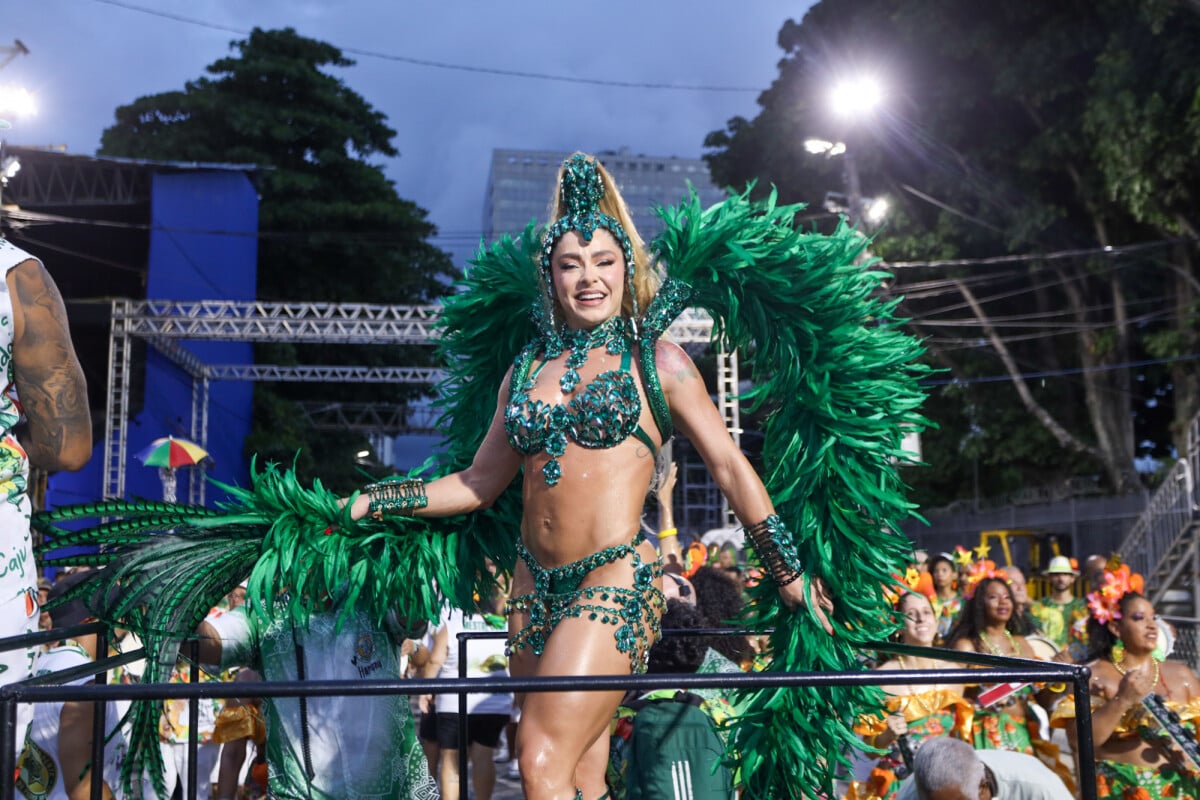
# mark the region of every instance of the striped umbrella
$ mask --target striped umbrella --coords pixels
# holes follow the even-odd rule
[[[155,440],[135,456],[146,466],[150,466],[171,469],[183,466],[194,466],[209,456],[208,452],[197,444],[188,440],[167,436]]]

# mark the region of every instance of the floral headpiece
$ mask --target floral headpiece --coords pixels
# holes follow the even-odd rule
[[[1006,573],[997,569],[994,562],[989,559],[982,559],[971,564],[968,570],[963,589],[964,596],[968,599],[973,597],[978,586],[983,580],[991,578],[1002,580],[1007,584],[1010,580]]]
[[[903,576],[892,574],[897,583],[884,586],[885,597],[892,606],[897,606],[905,594],[916,593],[923,595],[932,602],[936,594],[931,575],[926,572],[921,572],[914,567],[909,567]]]
[[[1101,625],[1122,617],[1119,608],[1121,599],[1126,595],[1132,593],[1142,594],[1144,587],[1144,579],[1139,573],[1132,573],[1127,564],[1104,568],[1102,584],[1098,591],[1087,594],[1087,604],[1091,614]]]
[[[577,231],[585,242],[590,242],[597,228],[603,227],[610,232],[621,247],[626,262],[627,287],[633,307],[634,321],[638,318],[637,298],[633,290],[635,264],[632,243],[620,222],[615,218],[598,210],[606,192],[595,160],[581,153],[577,153],[565,161],[560,190],[561,201],[566,205],[566,213],[547,227],[542,235],[539,261],[553,308],[551,273],[551,255],[555,244],[568,231]]]
[[[708,563],[710,555],[709,551],[702,542],[692,541],[684,555],[684,565],[683,575],[690,579],[697,571]]]

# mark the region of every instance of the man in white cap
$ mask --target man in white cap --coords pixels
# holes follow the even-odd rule
[[[1032,604],[1031,612],[1039,623],[1043,635],[1062,651],[1067,650],[1074,661],[1082,660],[1086,654],[1086,621],[1088,614],[1086,602],[1081,598],[1074,596],[1073,589],[1079,571],[1068,556],[1059,555],[1052,558],[1045,572],[1050,584],[1050,594]]]

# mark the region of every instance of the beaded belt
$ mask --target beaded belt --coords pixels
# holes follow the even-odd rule
[[[507,642],[509,652],[529,648],[535,655],[542,656],[549,636],[562,620],[587,615],[587,619],[617,626],[614,635],[618,651],[629,655],[634,672],[645,672],[650,644],[660,633],[659,617],[665,608],[665,597],[653,582],[663,574],[659,561],[643,562],[636,547],[645,539],[640,531],[631,543],[612,546],[565,565],[547,568],[540,564],[519,539],[515,548],[534,578],[534,591],[509,600],[508,610],[528,613],[529,621],[526,626],[512,635]],[[585,577],[595,569],[628,557],[633,559],[633,586],[593,586],[578,588]]]

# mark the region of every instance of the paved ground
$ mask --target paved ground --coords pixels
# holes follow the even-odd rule
[[[524,795],[521,786],[519,778],[511,778],[507,777],[508,764],[497,764],[497,780],[496,789],[493,795],[493,800],[524,800]]]
[[[496,767],[497,779],[495,789],[491,800],[524,800],[524,795],[521,786],[519,777],[512,778],[508,777],[508,763],[497,763]],[[444,798],[441,800],[459,800],[456,798]],[[470,800],[475,800],[473,794]],[[468,780],[467,786],[471,785]]]

